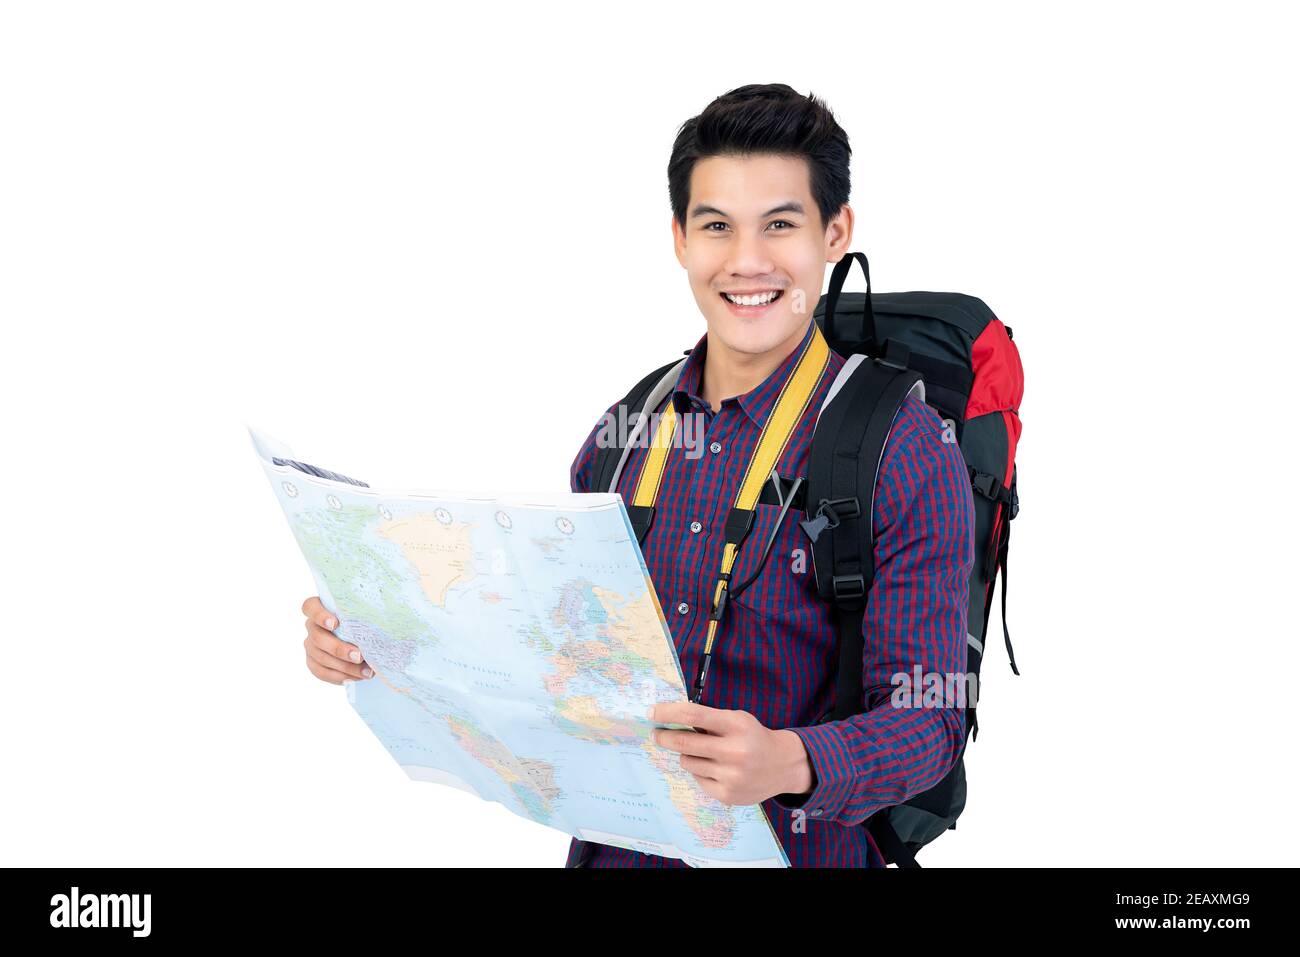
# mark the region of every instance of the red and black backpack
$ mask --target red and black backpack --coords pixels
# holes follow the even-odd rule
[[[1019,408],[1023,393],[1023,371],[1011,328],[1003,325],[982,300],[962,294],[923,292],[872,294],[867,257],[853,252],[835,265],[828,290],[814,313],[831,347],[848,359],[860,354],[859,368],[868,370],[854,396],[836,396],[823,411],[810,453],[807,500],[810,518],[831,509],[840,519],[828,543],[812,543],[819,591],[832,605],[840,625],[841,663],[834,720],[861,709],[862,616],[874,569],[869,504],[853,509],[859,490],[874,489],[875,472],[889,427],[906,391],[918,378],[924,383],[924,398],[944,420],[963,453],[971,480],[975,506],[974,563],[969,589],[967,667],[974,689],[978,682],[997,575],[1000,569],[1004,642],[1012,671],[1018,674],[1006,621],[1007,561],[1010,525],[1018,512],[1016,451],[1021,432]],[[899,805],[879,811],[865,822],[887,860],[915,867],[915,852],[954,825],[966,802],[964,753],[943,781]],[[859,437],[859,487],[854,490],[836,461]],[[841,294],[844,279],[856,260],[867,276],[867,292]],[[967,702],[967,736],[977,736],[976,696]],[[841,419],[827,417],[842,400]]]
[[[1010,526],[1018,511],[1015,455],[1021,432],[1019,408],[1023,392],[1023,371],[1011,328],[1002,324],[982,300],[962,294],[926,292],[871,293],[868,259],[861,253],[849,253],[834,267],[827,291],[813,313],[830,347],[846,359],[821,408],[811,443],[808,472],[791,504],[804,511],[819,594],[827,601],[838,626],[840,660],[835,707],[818,720],[841,720],[862,710],[863,617],[874,574],[874,538],[871,527],[878,465],[897,411],[909,392],[918,391],[938,413],[965,457],[975,502],[974,561],[969,590],[967,649],[968,687],[977,688],[998,571],[1002,576],[1001,602],[1004,640],[1013,673],[1018,674],[1006,621],[1007,560]],[[864,822],[887,861],[914,868],[916,851],[955,825],[967,801],[963,754],[941,782],[901,804],[878,811]],[[650,373],[623,399],[629,415],[653,408],[672,386],[684,360],[678,359]],[[613,490],[625,449],[614,445],[598,451],[591,490]],[[866,293],[842,293],[842,287],[854,261],[860,264],[868,282]],[[976,693],[966,704],[966,738],[977,737]]]

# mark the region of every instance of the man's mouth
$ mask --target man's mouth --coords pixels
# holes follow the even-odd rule
[[[783,290],[762,290],[743,294],[719,293],[720,297],[733,306],[747,308],[760,308],[768,305],[780,298],[783,294]]]

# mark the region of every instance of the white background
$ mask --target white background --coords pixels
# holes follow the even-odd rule
[[[1014,331],[1027,373],[1019,463],[1022,511],[1013,528],[1009,619],[1023,676],[1010,675],[992,618],[978,741],[969,750],[970,801],[958,828],[925,852],[929,865],[1290,864],[1296,859],[1296,296],[1295,26],[1284,4],[799,4],[507,5],[218,3],[6,4],[0,14],[0,391],[4,445],[0,532],[7,676],[0,694],[0,863],[40,865],[428,864],[561,866],[570,839],[454,790],[409,782],[335,688],[307,674],[299,607],[312,581],[243,432],[248,421],[289,442],[301,457],[385,485],[566,491],[569,461],[599,414],[644,372],[694,344],[705,328],[672,250],[665,166],[677,127],[723,92],[749,82],[784,82],[825,99],[852,138],[856,248],[869,252],[878,289],[954,289],[982,296]]]

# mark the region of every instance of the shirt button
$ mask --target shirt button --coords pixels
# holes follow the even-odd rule
[[[689,606],[686,602],[681,602],[677,607],[679,614],[684,615],[688,614],[689,610]]]
[[[689,526],[692,533],[699,533],[702,529],[702,524],[698,521],[692,521]]]
[[[714,441],[710,446],[710,451],[715,454],[720,453],[722,449],[721,443]]]

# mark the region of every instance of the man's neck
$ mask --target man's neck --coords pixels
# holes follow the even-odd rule
[[[800,344],[807,330],[806,325],[785,341],[767,352],[759,354],[740,353],[726,348],[710,331],[708,338],[701,384],[701,396],[714,412],[718,412],[724,399],[745,394],[760,385]]]

